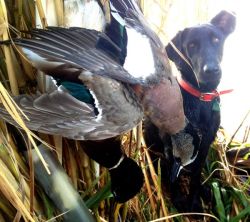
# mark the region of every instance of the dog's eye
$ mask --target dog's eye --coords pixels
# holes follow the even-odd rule
[[[213,36],[212,39],[213,44],[214,43],[217,43],[221,40],[217,37]]]

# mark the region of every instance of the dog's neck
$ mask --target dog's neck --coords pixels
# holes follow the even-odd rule
[[[207,93],[202,92],[196,88],[194,87],[189,83],[185,80],[179,76],[178,75],[177,80],[181,88],[187,92],[191,95],[197,98],[202,101],[206,102],[210,102],[221,95],[232,92],[233,91],[232,89],[226,90],[221,91],[213,90],[210,92],[205,92]]]

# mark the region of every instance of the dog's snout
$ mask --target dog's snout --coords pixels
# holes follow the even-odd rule
[[[218,65],[210,64],[205,64],[203,67],[203,72],[206,74],[211,74],[216,75],[220,73],[220,67]]]

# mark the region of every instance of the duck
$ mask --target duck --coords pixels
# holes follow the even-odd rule
[[[110,0],[111,19],[103,32],[90,29],[75,27],[66,28],[58,27],[48,27],[44,29],[34,29],[28,32],[31,38],[14,38],[14,44],[19,47],[33,66],[52,78],[54,86],[50,91],[33,95],[23,94],[12,98],[30,120],[24,119],[26,126],[31,130],[53,135],[58,135],[71,139],[82,141],[108,141],[136,127],[146,116],[163,132],[172,136],[185,127],[185,120],[182,97],[179,86],[172,73],[168,58],[163,44],[155,32],[150,28],[139,7],[134,0]],[[135,189],[124,197],[123,193],[128,187],[114,181],[120,181],[114,179],[112,184],[117,184],[112,187],[114,195],[119,202],[124,202],[136,194],[142,185],[143,177],[137,166],[124,153],[118,152],[113,165],[105,164],[114,178],[120,178],[124,171],[129,172],[135,172],[134,176],[138,181]],[[16,125],[15,120],[13,120],[5,109],[0,107],[0,116],[9,123]],[[89,155],[100,161],[99,157]],[[119,149],[117,144],[113,150]],[[109,151],[111,156],[113,152]],[[101,152],[97,156],[101,156]]]
[[[71,28],[49,27],[45,29],[34,29],[30,31],[32,38],[14,38],[14,43],[21,48],[24,54],[34,67],[53,77],[58,87],[54,91],[36,95],[21,95],[13,98],[31,121],[24,121],[29,129],[36,131],[56,135],[60,135],[67,138],[79,140],[100,140],[116,136],[128,131],[138,124],[145,114],[159,128],[170,134],[174,134],[184,127],[184,116],[181,93],[178,85],[172,74],[168,59],[163,45],[158,37],[149,27],[137,4],[131,0],[123,0],[121,1],[110,1],[112,14],[123,28],[127,42],[126,51],[113,40],[117,37],[110,37],[110,31],[108,34],[89,29],[75,27]],[[8,114],[1,109],[2,117],[9,122],[14,123]],[[106,30],[110,29],[111,25]]]

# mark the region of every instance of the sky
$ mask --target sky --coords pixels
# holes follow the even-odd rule
[[[242,0],[238,1],[235,1],[231,6],[236,13],[237,22],[235,31],[226,41],[224,49],[224,55],[222,64],[223,74],[222,81],[219,88],[223,90],[224,89],[233,88],[235,91],[227,95],[221,97],[221,112],[222,120],[221,124],[226,130],[229,134],[233,134],[240,124],[244,117],[250,109],[250,70],[247,65],[250,65],[250,30],[249,26],[250,16],[249,10],[250,6],[250,1],[246,0]],[[245,122],[245,125],[241,128],[244,129],[247,125],[250,126],[250,114],[248,118]],[[237,139],[241,140],[243,136],[241,131],[241,133],[237,135]]]

